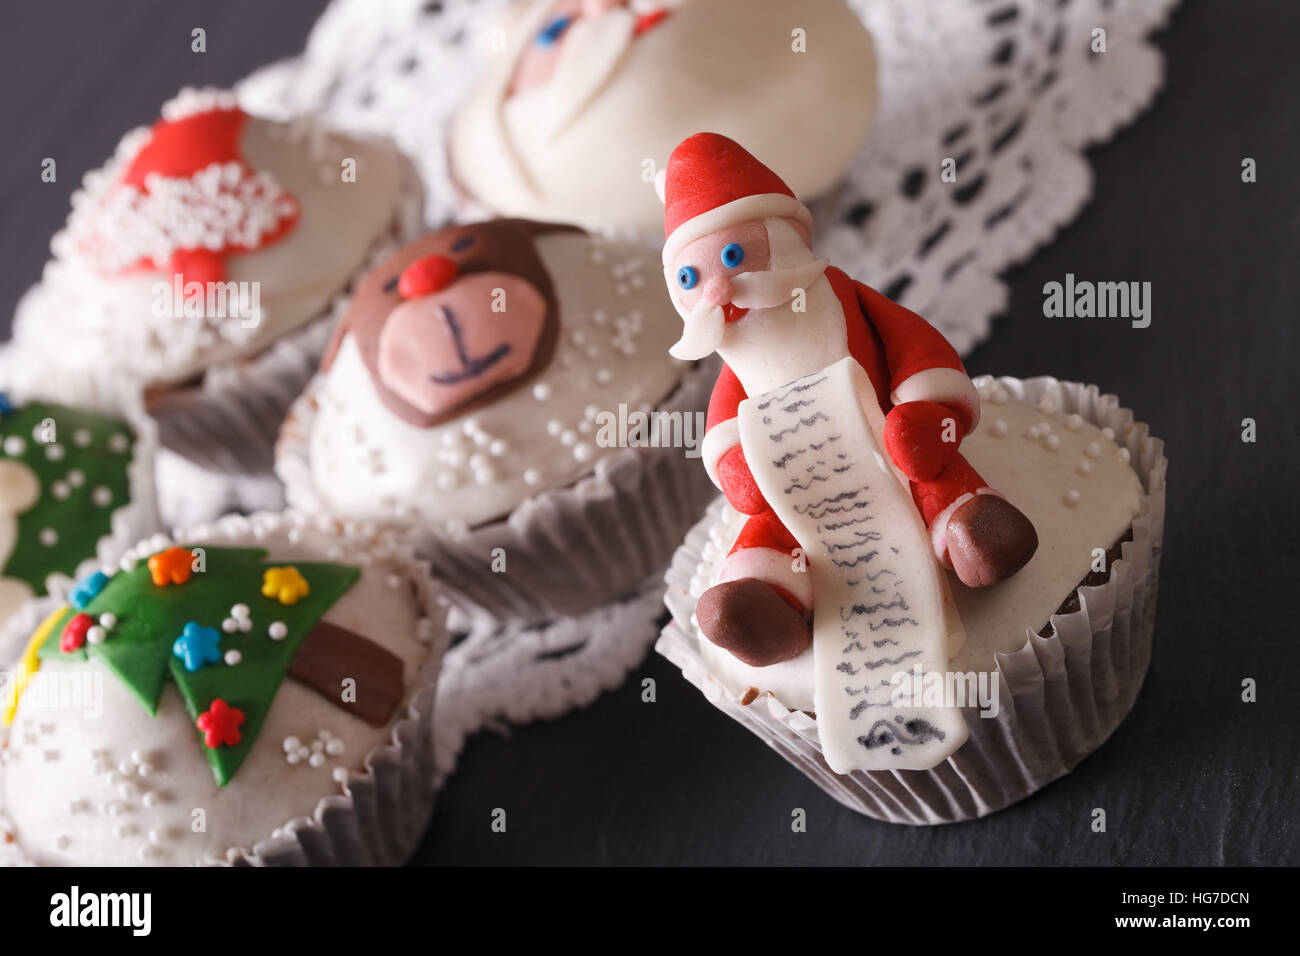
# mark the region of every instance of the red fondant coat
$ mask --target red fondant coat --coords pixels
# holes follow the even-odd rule
[[[987,485],[955,448],[940,450],[941,462],[928,452],[936,446],[928,440],[918,455],[916,443],[906,444],[907,425],[918,423],[927,436],[934,437],[928,426],[937,414],[957,420],[960,439],[977,421],[978,404],[972,387],[967,398],[959,393],[916,396],[896,410],[890,397],[914,375],[938,368],[966,374],[958,355],[943,336],[919,316],[831,266],[826,273],[845,316],[850,354],[864,368],[873,384],[882,411],[887,414],[886,445],[892,457],[910,477],[914,501],[927,524],[957,498]],[[734,545],[733,552],[757,546],[789,551],[798,545],[764,501],[750,473],[738,443],[720,454],[716,467],[718,483],[734,507],[751,517]],[[725,364],[713,390],[707,416],[706,433],[737,415],[739,403],[748,397],[737,375]],[[915,475],[918,470],[926,474],[918,481]]]

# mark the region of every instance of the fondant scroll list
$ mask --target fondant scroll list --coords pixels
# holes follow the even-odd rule
[[[860,400],[873,394],[864,370],[851,357],[740,404],[740,438],[759,489],[807,554],[814,585],[814,698],[823,753],[832,770],[840,774],[855,770],[929,769],[963,744],[968,733],[960,708],[899,705],[894,702],[895,676],[919,665],[925,673],[946,671],[950,636],[957,630],[945,579],[932,554],[928,534],[907,490],[884,458]]]

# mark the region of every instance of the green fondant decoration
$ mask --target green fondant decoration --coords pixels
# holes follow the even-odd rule
[[[22,439],[25,446],[20,455],[1,454],[9,460],[23,463],[33,471],[41,484],[41,496],[31,509],[18,515],[18,533],[14,549],[0,573],[26,582],[36,594],[44,594],[47,576],[57,571],[72,576],[80,562],[96,555],[98,541],[111,533],[111,514],[129,500],[129,468],[135,436],[125,424],[103,416],[47,402],[28,402],[0,418],[0,446],[10,435]],[[112,499],[105,507],[95,503],[93,495],[98,487],[108,488]],[[58,535],[54,545],[41,543],[41,531],[52,528]],[[61,480],[69,492],[63,500],[55,497],[51,488]],[[78,487],[67,480],[68,472],[79,470],[85,478]],[[74,439],[83,430],[89,434],[89,444],[79,445]],[[52,460],[47,453],[54,445],[62,450],[62,456]],[[118,434],[123,451],[111,451],[110,444]]]
[[[154,586],[146,561],[142,560],[130,571],[119,572],[83,610],[97,620],[107,611],[117,619],[103,644],[86,644],[83,650],[66,654],[59,649],[65,617],[37,653],[42,660],[96,658],[117,675],[153,716],[166,680],[176,684],[192,720],[207,710],[218,697],[244,714],[239,745],[207,748],[197,727],[195,731],[219,786],[228,783],[252,746],[280,685],[302,641],[329,608],[355,583],[361,572],[355,567],[328,563],[266,560],[265,549],[202,546],[205,570],[193,572],[187,583]],[[171,648],[189,621],[221,632],[221,651],[238,650],[243,658],[234,666],[219,662],[189,673]],[[310,593],[289,606],[261,594],[263,574],[269,567],[295,566],[308,582]],[[248,604],[252,628],[246,632],[226,633],[221,629],[234,604]],[[273,621],[285,623],[287,636],[276,642],[267,632]]]

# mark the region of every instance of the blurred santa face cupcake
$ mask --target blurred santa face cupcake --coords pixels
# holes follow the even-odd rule
[[[381,249],[419,220],[420,195],[408,163],[388,143],[338,136],[307,120],[277,124],[244,114],[229,92],[185,91],[164,106],[159,122],[128,133],[106,166],[87,175],[65,229],[56,235],[42,281],[23,299],[15,321],[16,348],[64,372],[70,390],[92,391],[97,382],[130,379],[146,388],[148,410],[159,419],[162,444],[206,466],[227,471],[256,471],[268,467],[274,430],[324,343],[334,300]]]
[[[492,53],[483,83],[455,117],[450,134],[450,167],[456,183],[473,200],[494,212],[575,222],[590,228],[614,228],[650,234],[658,227],[663,211],[650,184],[677,142],[699,129],[713,129],[734,137],[782,167],[794,192],[805,200],[828,192],[844,175],[868,131],[875,111],[875,60],[870,35],[842,0],[768,0],[538,0],[520,6],[506,28],[505,49]]]
[[[435,571],[470,601],[500,617],[539,618],[592,606],[635,588],[669,557],[668,529],[685,530],[708,499],[708,481],[693,460],[706,377],[693,365],[665,354],[675,332],[671,306],[658,287],[656,258],[635,247],[590,236],[578,229],[511,219],[444,229],[409,244],[362,279],[323,363],[321,374],[289,414],[276,461],[292,506],[422,529]]]
[[[170,538],[159,536],[129,550],[119,566],[107,566],[79,582],[67,602],[40,602],[41,623],[30,631],[2,705],[4,773],[0,775],[0,855],[38,863],[68,865],[176,865],[223,860],[261,864],[386,864],[402,862],[422,834],[433,802],[433,695],[446,633],[427,571],[385,532],[263,513],[248,518],[233,516]]]

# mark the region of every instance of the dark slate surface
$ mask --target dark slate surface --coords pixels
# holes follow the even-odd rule
[[[1297,426],[1293,408],[1300,296],[1300,179],[1297,173],[1300,8],[1288,3],[1252,3],[1249,16],[1228,0],[1201,0],[1180,11],[1158,41],[1166,56],[1167,84],[1148,116],[1092,155],[1096,198],[1056,242],[1011,274],[1010,313],[969,360],[971,373],[1042,374],[1096,382],[1119,395],[1169,443],[1170,497],[1154,665],[1134,712],[1109,743],[1062,782],[987,820],[935,829],[908,829],[869,821],[839,807],[740,726],[719,715],[663,660],[652,654],[624,685],[582,712],[500,736],[486,734],[470,741],[417,856],[417,863],[1046,864],[1300,863],[1298,721],[1292,682],[1300,672],[1300,642],[1294,626]],[[6,146],[0,153],[0,316],[39,275],[48,239],[66,215],[68,194],[85,169],[102,162],[126,127],[151,120],[161,100],[183,84],[233,81],[261,63],[299,50],[319,3],[156,0],[126,4],[47,2],[6,9],[6,42],[0,68]],[[1042,286],[1069,273],[1093,280],[1150,280],[1155,298],[1152,327],[1136,331],[1117,321],[1049,320],[1041,316]],[[189,52],[189,30],[199,24],[208,29],[208,54]],[[1238,170],[1245,155],[1259,161],[1259,183],[1242,185]],[[1249,415],[1260,423],[1257,444],[1240,442],[1240,421]],[[58,183],[39,182],[40,159],[58,160]],[[1259,703],[1239,702],[1244,677],[1259,680]],[[641,703],[640,681],[657,680],[658,703]],[[1094,807],[1108,811],[1107,833],[1089,831]],[[807,810],[808,832],[791,833],[792,809]],[[491,812],[508,810],[508,832],[492,833]]]

